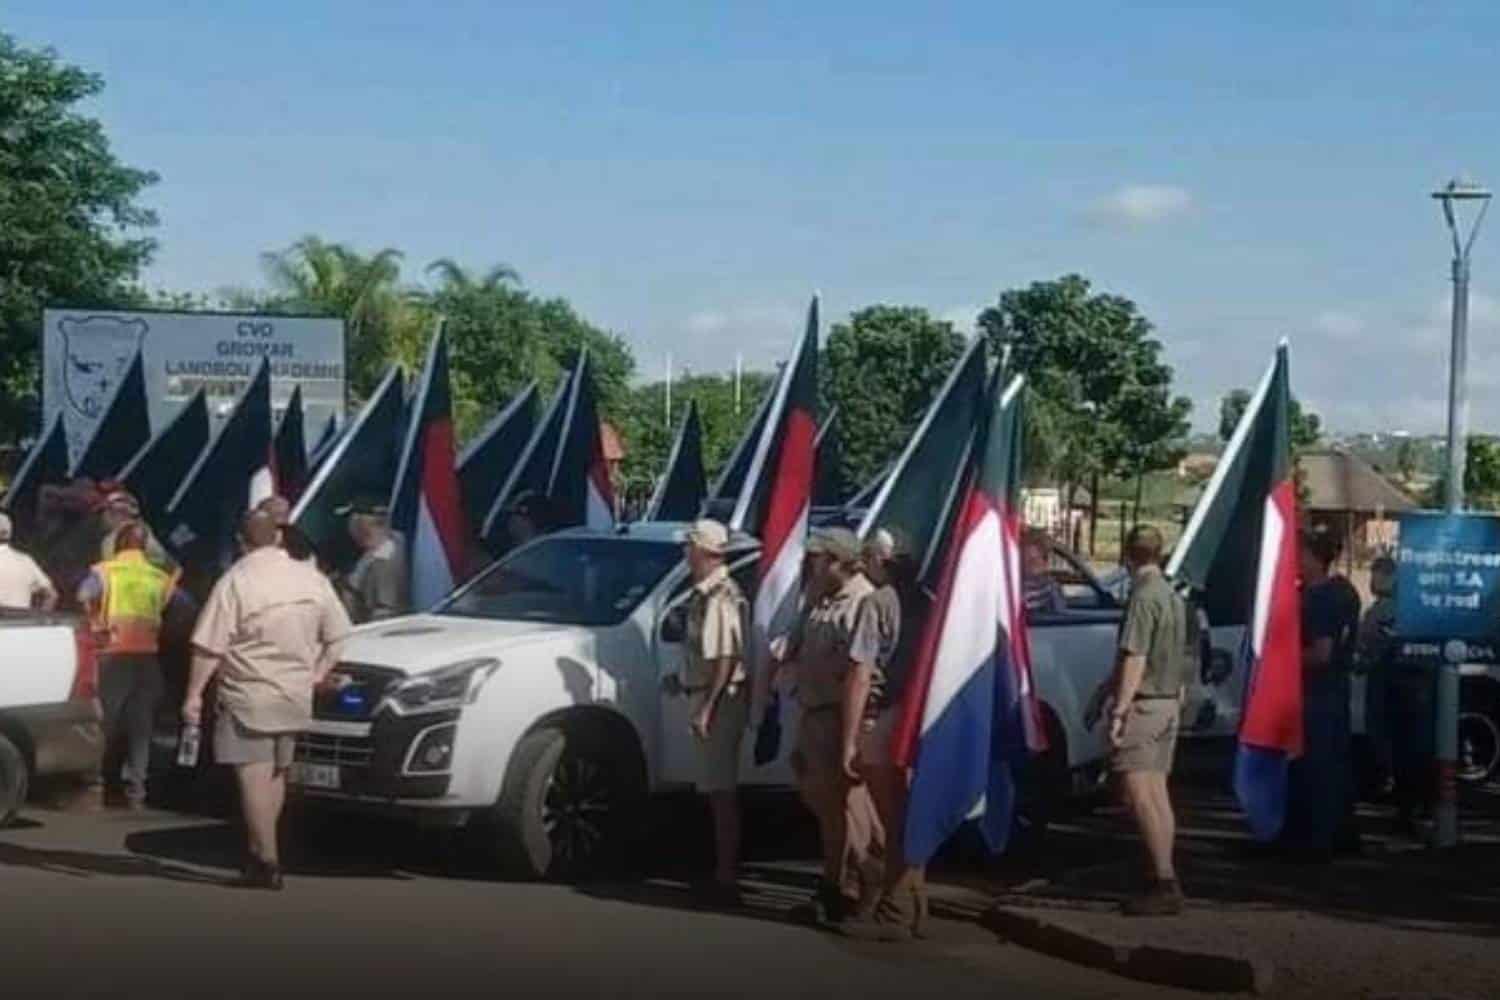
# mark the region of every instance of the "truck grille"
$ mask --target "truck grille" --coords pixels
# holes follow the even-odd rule
[[[349,737],[333,736],[314,733],[302,733],[297,738],[296,759],[300,762],[366,770],[370,767],[374,756],[373,743],[369,737]]]
[[[315,690],[313,712],[314,718],[332,721],[366,721],[371,718],[389,689],[405,677],[400,671],[356,663],[341,663],[330,674],[331,683]]]

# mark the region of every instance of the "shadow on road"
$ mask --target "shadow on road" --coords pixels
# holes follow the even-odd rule
[[[383,824],[353,825],[336,816],[326,820],[300,823],[283,840],[283,866],[288,875],[319,877],[411,879],[403,862],[403,837]],[[238,823],[193,825],[137,832],[126,836],[125,848],[142,858],[238,872],[246,855],[244,832]]]
[[[163,863],[155,859],[129,854],[111,854],[80,851],[41,849],[0,842],[0,866],[21,867],[78,878],[89,878],[98,876],[125,877],[146,877],[202,884],[220,884],[222,880],[185,868]]]

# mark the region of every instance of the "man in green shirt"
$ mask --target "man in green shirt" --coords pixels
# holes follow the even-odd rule
[[[1160,565],[1164,542],[1157,528],[1140,524],[1127,535],[1124,556],[1132,575],[1131,591],[1120,632],[1115,670],[1095,694],[1086,720],[1092,727],[1106,703],[1110,703],[1109,738],[1112,749],[1111,770],[1119,775],[1124,797],[1149,851],[1154,879],[1147,893],[1126,903],[1123,910],[1130,915],[1165,915],[1180,912],[1183,902],[1172,859],[1175,822],[1167,785],[1177,738],[1181,703],[1189,663],[1187,606],[1165,578]]]

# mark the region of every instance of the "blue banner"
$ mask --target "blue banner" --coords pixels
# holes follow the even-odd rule
[[[1500,517],[1478,514],[1436,514],[1414,513],[1400,516],[1400,540],[1397,552],[1397,635],[1405,639],[1441,640],[1446,639],[1479,640],[1494,638],[1500,630]]]

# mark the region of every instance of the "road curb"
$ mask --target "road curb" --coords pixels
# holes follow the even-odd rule
[[[1276,973],[1273,962],[1224,953],[1182,950],[1151,945],[1132,946],[1113,942],[1044,917],[1027,908],[996,903],[983,915],[982,924],[1007,940],[1057,958],[1154,984],[1210,992],[1234,992],[1264,994],[1270,990]]]

